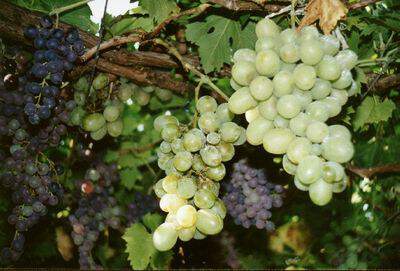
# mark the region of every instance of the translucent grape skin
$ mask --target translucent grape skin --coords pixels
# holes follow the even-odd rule
[[[340,77],[341,73],[341,69],[339,64],[337,60],[333,57],[328,55],[325,55],[318,65],[317,68],[317,73],[320,78],[331,81],[336,80]]]
[[[226,173],[226,169],[224,165],[224,164],[221,163],[219,166],[215,167],[208,167],[208,168],[206,172],[206,176],[212,180],[215,181],[220,181],[224,178]]]
[[[261,116],[268,120],[274,120],[277,114],[277,109],[276,107],[277,101],[276,97],[272,96],[272,97],[265,101],[261,102],[258,106],[258,110]]]
[[[241,48],[236,51],[233,56],[233,60],[235,63],[240,61],[244,61],[253,62],[255,61],[256,53],[256,52],[250,49],[245,48]]]
[[[322,168],[323,164],[321,158],[318,157],[314,155],[310,155],[306,157],[298,164],[296,175],[300,182],[307,185],[311,184],[317,181],[322,175]]]
[[[263,50],[265,51],[261,51],[257,54],[255,64],[257,72],[262,75],[267,77],[271,77],[277,74],[279,71],[281,65],[281,61],[279,57],[275,51],[271,50]]]
[[[348,140],[343,138],[336,137],[334,138],[328,137],[322,144],[322,154],[325,159],[339,163],[345,163],[349,161],[350,161],[354,154],[354,147],[352,143]]]
[[[296,116],[300,113],[301,109],[301,104],[299,100],[293,95],[285,95],[280,98],[279,99],[277,105],[277,110],[279,114],[285,118],[290,119]]]
[[[332,184],[326,183],[323,179],[319,179],[319,180],[315,182],[309,186],[309,194],[311,201],[317,205],[322,206],[323,206],[327,204],[331,201],[333,189]]]
[[[176,242],[178,237],[178,233],[175,228],[173,224],[169,223],[163,223],[157,228],[153,234],[153,243],[155,248],[160,251],[165,251],[169,250],[174,246]]]
[[[322,58],[324,54],[323,48],[318,40],[307,40],[302,42],[299,51],[302,62],[308,65],[314,65],[318,63]]]
[[[243,86],[248,86],[257,74],[256,68],[255,66],[252,62],[246,61],[239,61],[234,64],[232,68],[232,76],[235,81],[239,84]]]
[[[318,121],[312,121],[308,126],[306,130],[306,135],[309,140],[314,143],[320,143],[329,135],[329,131],[328,127],[325,123]]]
[[[270,153],[275,154],[282,154],[286,153],[287,149],[287,148],[290,143],[295,137],[293,133],[292,133],[290,129],[282,128],[275,128],[267,131],[264,136],[263,141],[263,145],[265,150]]]
[[[257,102],[253,97],[250,92],[249,88],[245,87],[234,93],[232,95],[229,100],[228,104],[229,106],[229,110],[235,114],[243,114],[248,110],[256,106],[257,106]]]
[[[314,85],[316,81],[316,72],[314,68],[314,67],[303,64],[300,64],[294,69],[293,74],[294,81],[297,87],[302,90],[307,90],[311,89]]]
[[[213,97],[206,95],[204,95],[198,99],[196,106],[197,111],[201,114],[208,112],[215,112],[218,106],[216,101]]]
[[[312,145],[310,141],[308,139],[300,137],[293,140],[289,145],[287,151],[287,156],[291,162],[295,164],[299,164],[299,162],[303,160],[306,157],[311,154],[312,149]]]
[[[196,228],[201,232],[208,235],[213,235],[217,234],[222,230],[223,226],[223,222],[221,218],[214,210],[208,209],[201,209],[197,211],[197,217]]]
[[[252,145],[256,145],[254,146],[260,145],[263,143],[263,139],[265,134],[269,129],[273,128],[272,122],[263,118],[264,117],[258,117],[258,118],[250,123],[247,128],[246,133],[247,141]]]
[[[280,97],[284,96],[285,95],[290,94],[293,92],[294,84],[293,76],[291,72],[285,71],[280,71],[274,76],[273,81],[273,92],[275,96]]]
[[[258,38],[269,37],[273,37],[279,35],[280,31],[279,26],[277,26],[273,20],[269,19],[266,18],[261,20],[257,23],[255,31]]]
[[[256,99],[260,101],[263,101],[269,98],[272,94],[274,89],[272,81],[266,77],[261,76],[257,76],[251,82],[249,87],[251,95]]]

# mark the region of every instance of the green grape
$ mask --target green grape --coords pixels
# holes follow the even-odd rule
[[[325,122],[329,117],[329,113],[324,103],[320,101],[313,101],[315,102],[310,103],[306,109],[306,114],[307,114],[314,120]]]
[[[234,114],[229,110],[229,106],[228,103],[223,103],[219,105],[218,106],[216,112],[215,111],[218,120],[220,124],[231,121],[234,117]]]
[[[163,223],[154,231],[153,236],[153,244],[156,249],[160,251],[166,251],[172,249],[175,244],[176,244],[178,236],[178,233],[173,224],[169,223]]]
[[[312,97],[316,100],[320,100],[325,98],[331,93],[332,89],[331,83],[328,81],[321,79],[317,78],[316,82],[314,86],[311,90]]]
[[[178,230],[178,237],[181,241],[186,242],[194,238],[196,228],[195,226],[191,226],[193,227],[183,228]]]
[[[308,139],[300,137],[295,139],[289,144],[286,154],[290,161],[295,164],[299,164],[304,158],[311,154],[312,146],[311,142]]]
[[[175,174],[170,174],[172,175],[168,175],[162,179],[162,187],[166,193],[171,194],[176,194],[177,192],[178,182],[180,178],[180,176]]]
[[[275,36],[279,35],[280,34],[280,30],[279,26],[277,26],[273,20],[266,18],[261,20],[257,23],[255,31],[258,38],[269,37],[277,38]]]
[[[162,141],[160,145],[160,148],[161,152],[166,153],[166,154],[171,152],[172,151],[170,143],[166,142],[167,141]]]
[[[107,133],[107,126],[104,126],[99,129],[99,130],[91,132],[90,135],[93,140],[98,141],[105,137]]]
[[[312,96],[310,91],[303,91],[298,89],[294,89],[293,93],[291,94],[293,95],[299,100],[302,106],[302,110],[305,110],[312,101]]]
[[[297,165],[293,164],[288,158],[286,154],[283,156],[282,163],[283,168],[288,174],[292,175],[296,175]]]
[[[329,116],[329,118],[334,117],[340,114],[341,110],[341,106],[338,100],[338,99],[332,97],[328,97],[320,101],[325,105],[325,106]]]
[[[236,63],[237,62],[244,61],[253,62],[255,61],[256,53],[256,52],[250,49],[244,48],[240,49],[239,49],[234,53],[233,57],[233,61]]]
[[[301,29],[300,36],[300,43],[301,43],[308,40],[316,40],[318,39],[320,35],[318,30],[315,26],[309,25],[311,26],[306,26]]]
[[[340,44],[339,40],[335,37],[331,35],[322,35],[320,38],[321,43],[322,47],[323,50],[326,55],[330,55],[332,56],[336,55],[340,48]]]
[[[117,137],[121,135],[123,130],[123,123],[121,119],[119,119],[113,122],[108,122],[107,125],[107,130],[109,135],[113,137]]]
[[[320,144],[314,144],[312,145],[312,149],[311,153],[314,155],[319,156],[322,154],[322,148]]]
[[[137,89],[134,96],[138,105],[142,106],[146,106],[150,101],[151,95],[148,93],[140,89]]]
[[[184,205],[177,210],[176,214],[176,218],[179,225],[183,227],[191,227],[195,225],[197,218],[197,211],[193,206],[189,205]]]
[[[194,196],[194,203],[197,207],[202,209],[207,208],[205,209],[210,208],[213,206],[216,199],[216,198],[215,194],[210,191],[206,189],[200,188],[202,189],[197,190]]]
[[[309,191],[309,186],[304,184],[300,182],[296,176],[294,178],[294,183],[297,189],[301,190],[302,191]]]
[[[118,92],[118,97],[122,102],[126,102],[127,101],[131,98],[138,87],[134,84],[130,83],[131,84],[123,84],[119,87]]]
[[[154,121],[154,127],[156,131],[161,132],[164,127],[168,124],[175,124],[177,127],[179,124],[179,123],[177,119],[173,116],[163,115],[159,115],[161,116],[156,117]]]
[[[229,110],[235,114],[243,114],[248,110],[256,106],[257,106],[257,102],[252,96],[250,92],[249,88],[245,87],[232,94],[229,100],[228,105]]]
[[[209,112],[214,112],[218,109],[217,108],[218,105],[216,101],[213,97],[206,95],[201,97],[200,97],[197,102],[196,107],[197,111],[201,114],[203,114]]]
[[[332,194],[333,190],[332,188],[332,184],[326,183],[323,179],[319,179],[319,180],[315,182],[309,186],[309,196],[313,203],[319,206],[323,206],[329,203],[332,198]]]
[[[219,133],[214,132],[209,134],[208,134],[206,139],[208,143],[212,145],[216,145],[220,143],[221,139],[221,137]]]
[[[263,101],[267,99],[272,95],[274,87],[272,81],[266,77],[262,76],[257,76],[251,82],[249,87],[251,95],[256,99],[260,101]]]
[[[190,152],[196,152],[203,148],[205,144],[206,140],[206,139],[202,131],[196,128],[194,128],[186,133],[183,137],[183,138],[182,142],[185,149]]]
[[[233,157],[235,153],[235,149],[233,145],[233,144],[225,142],[221,142],[216,146],[221,155],[223,163],[224,162],[230,161]]]
[[[89,82],[86,77],[82,76],[84,77],[80,77],[78,81],[74,83],[73,87],[74,87],[75,90],[80,91],[87,92],[89,89]]]
[[[202,233],[198,230],[196,228],[195,233],[193,238],[196,240],[202,240],[206,238],[206,235]]]
[[[350,70],[352,69],[356,66],[358,59],[358,58],[357,54],[353,51],[349,49],[345,49],[345,50],[340,51],[335,57],[341,68],[344,69]]]
[[[289,126],[289,120],[279,115],[277,115],[274,120],[273,123],[273,125],[277,128],[288,128]]]
[[[294,85],[293,76],[291,72],[285,71],[281,71],[277,73],[273,79],[273,92],[275,96],[280,97],[292,93]]]
[[[348,99],[348,95],[346,90],[341,90],[333,89],[331,94],[330,97],[336,98],[340,105],[342,106],[346,104]]]
[[[256,108],[251,109],[247,111],[246,110],[245,117],[247,122],[250,123],[259,117],[260,117],[260,113],[259,112],[258,107],[254,107]]]
[[[345,174],[344,169],[342,165],[336,162],[330,161],[326,162],[325,162],[322,169],[323,173],[323,178],[325,182],[331,183],[340,182],[343,178]]]
[[[334,57],[327,55],[325,55],[318,65],[317,68],[317,75],[322,79],[331,81],[336,80],[340,77],[341,73],[341,68],[338,62]]]
[[[172,152],[176,154],[183,151],[187,151],[186,150],[183,145],[183,142],[181,138],[177,138],[175,139],[170,143],[172,151]]]
[[[199,172],[203,172],[201,171],[205,170],[206,166],[202,159],[200,155],[196,154],[195,154],[193,158],[193,163],[192,167],[195,171]]]
[[[240,126],[239,128],[240,130],[240,135],[238,139],[233,143],[234,146],[238,146],[243,145],[246,141],[246,129]]]
[[[116,105],[109,105],[104,109],[103,114],[104,117],[107,122],[113,122],[117,120],[119,118],[120,114],[120,108]]]
[[[109,78],[106,74],[102,73],[99,73],[94,79],[92,85],[95,90],[99,90],[104,88],[108,86],[109,82]]]
[[[167,223],[171,223],[175,228],[177,230],[181,229],[183,227],[177,222],[176,213],[177,212],[171,212],[169,213],[168,213],[165,219],[166,224]]]
[[[287,63],[295,63],[300,59],[300,55],[299,48],[296,44],[292,43],[286,43],[288,44],[284,44],[279,50],[279,54],[282,60]]]
[[[219,215],[213,210],[209,209],[202,209],[198,211],[197,212],[197,217],[196,228],[201,232],[207,235],[213,235],[217,234],[222,230],[223,226],[223,221]]]
[[[322,155],[325,159],[336,162],[341,163],[345,163],[351,160],[354,154],[354,148],[353,144],[349,140],[337,137],[332,138],[328,137],[322,144]]]
[[[74,99],[75,103],[79,106],[81,106],[85,105],[86,101],[86,94],[83,92],[79,91],[75,91],[74,94]]]
[[[352,85],[353,80],[351,72],[348,70],[344,69],[343,71],[342,69],[341,76],[337,80],[333,82],[332,86],[337,89],[344,89]]]
[[[245,61],[239,61],[234,64],[231,71],[232,75],[232,78],[239,84],[243,86],[248,86],[257,74],[257,71],[255,66],[253,62]]]
[[[280,98],[279,99],[277,105],[277,110],[279,114],[285,118],[289,119],[293,118],[299,114],[301,110],[301,103],[297,97],[293,95],[285,95]]]
[[[145,86],[147,87],[142,87],[142,90],[147,93],[151,93],[155,91],[155,87],[151,86]]]
[[[265,76],[270,77],[272,77],[278,73],[280,69],[281,63],[280,59],[276,52],[272,50],[265,50],[259,52],[256,57],[255,66],[258,73]]]
[[[222,156],[218,149],[214,146],[207,146],[200,150],[201,159],[202,157],[203,162],[209,166],[215,167],[222,163]]]
[[[266,151],[273,154],[282,154],[286,153],[287,148],[290,143],[295,137],[293,133],[289,129],[285,128],[275,128],[267,131],[263,139],[263,146]]]
[[[226,122],[221,125],[220,132],[221,138],[223,141],[232,143],[236,141],[239,137],[241,132],[240,128],[236,123],[232,122]]]
[[[186,200],[181,198],[176,194],[166,194],[162,196],[159,203],[161,210],[163,210],[165,212],[176,212],[181,206],[185,205],[187,201]]]
[[[311,118],[306,114],[301,112],[295,117],[289,121],[289,127],[293,132],[295,135],[300,136],[305,136],[306,132],[306,130],[311,121]]]
[[[351,132],[345,126],[341,125],[332,125],[328,127],[329,129],[329,137],[332,138],[341,138],[346,140],[351,141]]]
[[[179,125],[174,124],[170,123],[172,124],[166,124],[163,128],[161,132],[162,139],[168,142],[172,142],[172,141],[180,136],[180,130],[178,126]]]
[[[85,131],[92,132],[96,131],[105,126],[106,122],[102,114],[98,113],[94,113],[85,117],[83,121],[83,128]]]
[[[346,189],[349,182],[349,177],[346,175],[344,175],[343,180],[339,182],[334,183],[332,186],[333,193],[341,193]]]
[[[302,42],[300,47],[299,50],[299,54],[302,61],[304,63],[308,65],[314,65],[321,61],[322,57],[324,56],[324,52],[322,47],[319,41],[317,40],[313,40],[309,39],[311,40],[306,40]]]
[[[230,80],[230,86],[236,91],[243,87],[244,86],[239,85],[232,77]]]
[[[195,194],[197,190],[197,185],[195,180],[191,177],[182,177],[177,184],[177,193],[180,197],[184,199],[188,199],[192,198]]]
[[[316,72],[314,68],[315,67],[304,65],[306,64],[299,64],[294,70],[293,72],[293,76],[294,82],[299,89],[303,90],[307,90],[311,89],[314,85],[316,81]]]
[[[254,146],[260,145],[263,143],[263,139],[265,134],[268,130],[273,128],[273,125],[271,121],[267,120],[262,117],[258,117],[258,118],[250,123],[247,128],[246,133],[247,141],[252,145],[256,145]]]
[[[206,112],[199,117],[198,121],[198,125],[201,130],[206,134],[217,131],[219,127],[219,122],[215,113],[211,112]]]
[[[312,121],[308,126],[306,130],[306,135],[309,140],[314,143],[320,143],[329,135],[329,131],[328,127],[325,123],[318,121]]]
[[[215,197],[218,197],[219,193],[220,186],[219,182],[215,182],[211,180],[201,180],[200,184],[199,185],[199,189],[204,189],[213,193]]]
[[[283,43],[295,43],[297,40],[299,36],[297,31],[293,29],[289,28],[288,28],[284,30],[280,33],[280,38]]]
[[[255,50],[257,53],[261,51],[270,50],[275,50],[278,48],[279,44],[278,40],[270,38],[271,37],[265,37],[257,40],[255,44]]]
[[[322,167],[323,163],[322,159],[314,155],[310,155],[305,157],[305,158],[301,160],[297,168],[296,175],[299,180],[302,183],[308,185],[313,183],[317,181],[322,175]]]
[[[178,152],[175,156],[173,162],[174,167],[179,171],[184,172],[188,170],[192,167],[193,157],[191,153],[187,151],[180,151],[182,152]]]
[[[159,157],[158,161],[158,165],[160,169],[165,170],[169,167],[170,167],[172,162],[173,156],[172,154],[169,154]]]
[[[86,114],[86,112],[83,108],[78,106],[73,109],[70,115],[70,120],[71,124],[77,126],[81,125],[84,118]]]
[[[296,66],[296,64],[282,63],[281,67],[281,71],[286,71],[292,73],[293,73],[294,70]]]
[[[173,93],[169,90],[160,88],[156,87],[158,88],[155,88],[155,93],[157,97],[158,97],[160,101],[166,102],[171,100],[173,96]]]
[[[166,193],[162,186],[162,179],[158,181],[153,187],[153,189],[157,197],[160,198],[166,194]]]
[[[226,207],[224,203],[221,199],[217,199],[214,205],[211,209],[212,210],[222,219],[226,218],[225,217],[227,212]]]
[[[277,112],[276,103],[277,105],[277,100],[275,96],[273,96],[268,99],[268,100],[261,102],[258,106],[258,110],[261,116],[268,120],[274,120],[278,113]]]
[[[224,165],[224,164],[221,163],[219,166],[215,167],[208,167],[206,172],[206,176],[214,181],[220,181],[225,177],[226,173],[226,169]]]

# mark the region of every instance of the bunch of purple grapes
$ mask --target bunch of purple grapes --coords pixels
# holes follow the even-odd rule
[[[78,29],[71,29],[68,31],[58,28],[53,28],[53,21],[48,17],[43,17],[40,22],[40,27],[28,27],[25,31],[25,36],[33,40],[33,44],[35,49],[34,56],[34,63],[24,77],[20,77],[20,81],[24,86],[24,90],[26,94],[24,110],[28,117],[31,124],[39,124],[41,120],[48,119],[51,117],[51,113],[57,104],[56,100],[60,93],[60,87],[63,81],[64,73],[72,70],[79,56],[84,53],[84,44],[79,35]]]
[[[138,222],[145,214],[149,213],[154,212],[159,209],[158,207],[158,203],[157,201],[153,196],[144,194],[139,192],[135,192],[133,201],[132,201],[128,204],[127,209],[125,215],[128,222],[128,225]]]
[[[228,212],[234,219],[235,224],[240,225],[246,228],[250,228],[253,225],[260,229],[266,229],[271,232],[275,228],[274,223],[269,220],[271,218],[272,214],[270,210],[274,207],[277,208],[282,206],[282,197],[283,187],[269,182],[267,179],[263,170],[254,168],[249,165],[246,159],[243,159],[234,164],[230,182],[226,183],[225,187],[226,193],[223,199],[226,205]]]
[[[92,256],[92,250],[96,241],[99,237],[100,233],[108,227],[118,230],[121,226],[121,221],[122,211],[117,205],[116,199],[112,196],[114,191],[113,185],[119,181],[119,177],[116,165],[107,165],[98,162],[93,168],[87,170],[85,179],[77,181],[76,185],[80,193],[78,196],[78,208],[68,217],[73,230],[71,236],[74,242],[79,248],[79,264],[82,269],[99,269],[102,267],[96,264]]]

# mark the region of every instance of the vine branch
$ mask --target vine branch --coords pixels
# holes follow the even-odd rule
[[[361,168],[350,165],[347,168],[348,170],[357,175],[363,178],[369,178],[376,174],[393,173],[400,173],[400,163],[395,163],[397,164],[391,164],[373,167],[367,168]]]
[[[349,10],[352,10],[362,8],[368,6],[368,5],[376,3],[381,1],[383,0],[362,0],[358,2],[350,5],[348,5]]]

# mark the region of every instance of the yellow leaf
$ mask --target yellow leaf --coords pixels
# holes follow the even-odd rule
[[[70,261],[73,257],[73,246],[74,248],[72,241],[70,237],[64,230],[62,227],[58,227],[57,229],[56,227],[56,238],[57,246],[58,250],[65,261]]]
[[[321,29],[323,30],[324,34],[329,34],[336,26],[338,21],[345,18],[348,11],[347,7],[339,0],[311,0],[307,5],[305,9],[306,14],[300,23],[299,29],[307,25],[313,24],[315,21],[319,20],[319,24]]]

